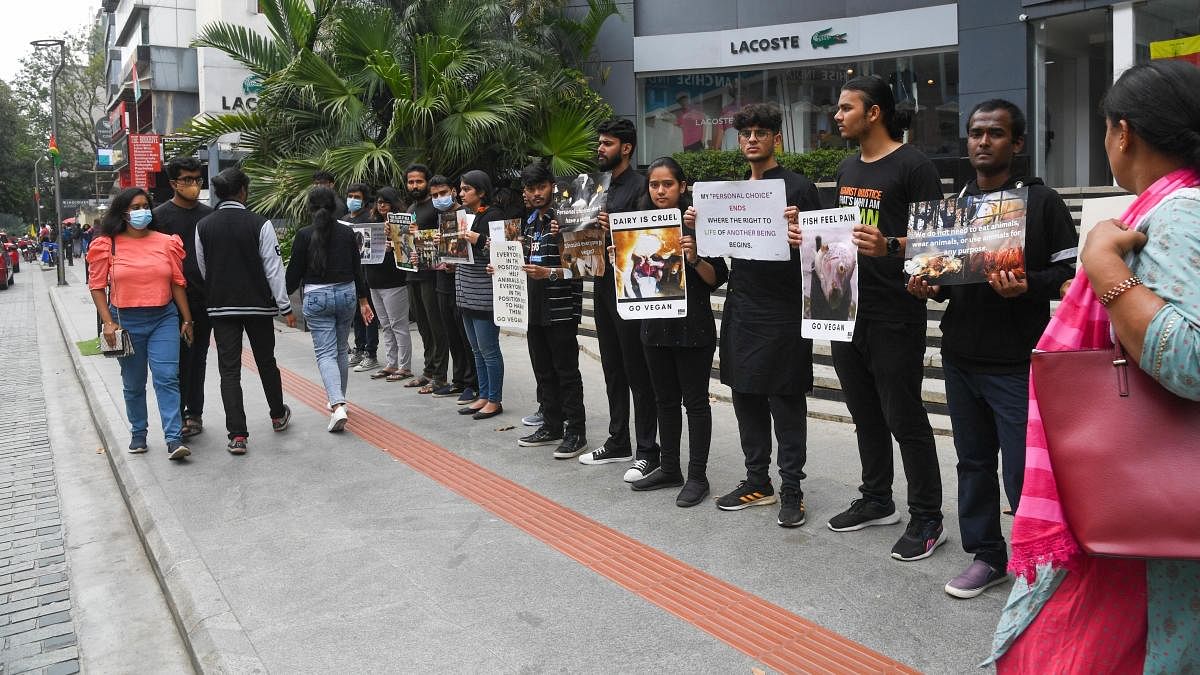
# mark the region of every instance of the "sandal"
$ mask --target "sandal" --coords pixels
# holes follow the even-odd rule
[[[382,369],[370,375],[370,379],[382,379],[386,378],[391,379],[389,378],[397,372],[395,371],[390,371],[386,369]]]
[[[193,437],[203,432],[203,425],[201,419],[197,418],[188,418],[184,420],[181,436],[184,437]]]
[[[389,382],[395,382],[404,380],[413,377],[413,373],[411,371],[404,370],[400,371],[397,371],[387,374],[386,379]]]
[[[420,394],[431,394],[438,389],[446,385],[444,384],[446,383],[430,382],[420,388],[418,392]]]
[[[402,386],[406,388],[422,388],[427,386],[432,382],[427,378],[423,376],[414,379]]]

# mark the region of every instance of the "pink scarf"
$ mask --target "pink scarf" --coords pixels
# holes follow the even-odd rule
[[[1031,378],[1029,390],[1026,463],[1022,493],[1012,532],[1012,554],[1008,568],[1014,574],[1023,577],[1032,584],[1039,564],[1049,563],[1055,568],[1076,568],[1081,550],[1065,520],[1059,499],[1036,396]],[[1112,346],[1108,316],[1094,292],[1081,265],[1068,292],[1037,345],[1041,351],[1059,351],[1108,348]],[[1138,197],[1120,219],[1123,223],[1135,228],[1165,198],[1177,190],[1200,184],[1200,170],[1183,168],[1162,177]]]

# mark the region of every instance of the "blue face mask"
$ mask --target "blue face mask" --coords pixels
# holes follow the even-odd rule
[[[363,205],[363,200],[358,198],[347,198],[346,203],[347,209],[351,212],[357,212],[362,209]]]
[[[138,209],[129,212],[129,221],[131,226],[139,230],[145,229],[152,222],[153,216],[151,209]]]
[[[432,202],[436,209],[443,211],[449,209],[453,204],[453,196],[448,195],[443,197],[433,197]]]

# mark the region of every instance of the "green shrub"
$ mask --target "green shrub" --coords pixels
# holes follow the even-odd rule
[[[750,168],[739,150],[704,150],[700,151],[675,153],[673,157],[681,166],[688,177],[692,182],[703,181],[741,180]],[[833,180],[841,160],[857,151],[846,149],[819,149],[804,153],[781,153],[777,155],[778,162],[787,169],[804,175],[815,182]]]

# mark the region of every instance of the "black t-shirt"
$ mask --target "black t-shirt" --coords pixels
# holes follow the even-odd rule
[[[210,206],[200,203],[190,209],[181,208],[172,201],[167,201],[154,209],[154,217],[165,233],[179,236],[185,249],[184,272],[188,293],[194,297],[203,297],[204,289],[204,280],[200,273],[196,257],[195,228],[200,219],[214,211]]]
[[[438,229],[440,212],[433,205],[431,199],[426,199],[411,206],[410,211],[414,216],[414,220],[419,230]],[[421,282],[435,281],[438,272],[433,270],[423,270],[408,274],[408,281]],[[454,287],[451,283],[451,292]]]
[[[837,176],[838,205],[859,207],[861,223],[877,226],[886,237],[903,237],[907,235],[909,203],[943,199],[939,176],[932,162],[917,149],[905,143],[887,156],[870,163],[863,162],[860,155],[848,157],[841,163]],[[926,303],[907,293],[902,257],[870,257],[858,254],[860,299],[857,318],[908,323],[924,323],[926,319]]]
[[[715,320],[711,304],[711,293],[725,283],[728,277],[728,269],[725,259],[721,257],[700,257],[713,267],[715,274],[715,284],[709,285],[691,265],[684,264],[686,290],[687,316],[680,318],[658,318],[641,320],[641,338],[644,345],[662,347],[704,348],[716,345]],[[695,231],[684,226],[684,235],[695,236]]]

